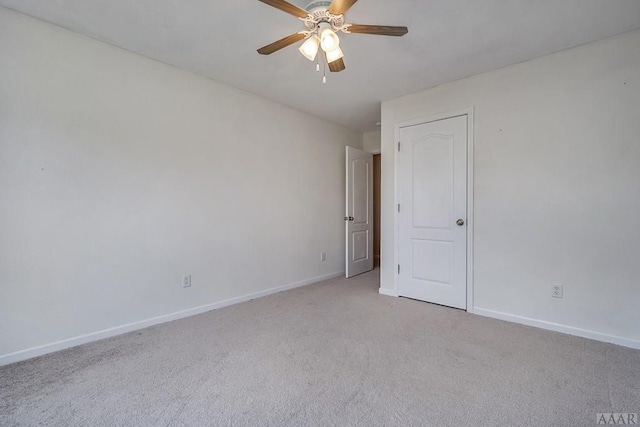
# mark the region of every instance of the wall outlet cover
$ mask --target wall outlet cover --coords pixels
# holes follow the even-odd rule
[[[183,277],[182,285],[184,289],[185,288],[191,287],[191,275],[187,275]]]
[[[552,297],[557,298],[563,298],[563,285],[559,284],[555,284],[553,285],[552,286]]]

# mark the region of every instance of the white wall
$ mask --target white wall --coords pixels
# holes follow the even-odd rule
[[[363,150],[367,152],[377,154],[381,153],[381,130],[375,130],[377,131],[365,132],[363,135]]]
[[[332,275],[343,271],[344,145],[361,147],[362,135],[286,107],[10,11],[0,7],[0,356],[7,354],[236,297]],[[192,289],[181,289],[181,277],[191,273]],[[36,353],[28,352],[1,359],[6,362]],[[327,261],[320,262],[320,251],[327,251]]]
[[[640,226],[636,218],[640,210],[640,31],[624,35],[476,76],[384,103],[382,107],[383,170],[382,255],[381,292],[393,294],[394,256],[394,123],[474,106],[475,115],[474,151],[475,173],[474,234],[475,262],[475,312],[632,346],[640,347]],[[564,299],[551,299],[551,285],[557,282],[564,284]]]

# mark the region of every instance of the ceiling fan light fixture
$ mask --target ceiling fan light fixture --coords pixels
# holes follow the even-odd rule
[[[327,53],[334,50],[338,48],[340,41],[336,33],[330,28],[324,28],[320,34],[320,45],[323,50]]]
[[[333,51],[326,52],[327,63],[331,63],[342,58],[343,58],[344,55],[340,47],[336,47]]]
[[[337,32],[368,34],[400,37],[408,33],[408,28],[403,26],[369,25],[346,23],[344,15],[358,0],[306,0],[310,2],[305,10],[285,0],[258,0],[261,2],[298,18],[304,23],[305,30],[296,32],[265,46],[256,51],[262,55],[269,55],[282,49],[302,41],[298,51],[312,62],[318,59],[319,50],[322,49],[323,58],[316,63],[316,71],[320,71],[320,61],[328,66],[329,71],[335,73],[340,72],[346,69],[343,59],[343,53],[339,46],[340,42]],[[323,81],[326,81],[326,65]]]
[[[314,33],[300,46],[299,50],[303,56],[310,60],[310,61],[314,61],[316,57],[319,47],[320,42],[318,38]]]

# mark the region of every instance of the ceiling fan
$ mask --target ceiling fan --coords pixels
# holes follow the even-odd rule
[[[301,54],[311,61],[315,61],[320,48],[324,53],[325,59],[331,72],[339,72],[345,69],[342,51],[339,46],[338,32],[394,36],[402,36],[408,33],[408,27],[393,26],[346,24],[343,14],[355,4],[357,0],[315,0],[310,3],[305,10],[284,0],[258,0],[264,3],[297,17],[304,22],[306,29],[292,34],[257,50],[261,55],[268,55],[299,41],[305,40],[299,48]],[[316,69],[319,71],[319,61]],[[326,75],[323,81],[326,82]]]

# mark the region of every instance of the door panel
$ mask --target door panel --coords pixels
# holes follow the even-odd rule
[[[346,277],[351,277],[373,269],[373,177],[372,173],[373,163],[373,155],[351,147],[346,147],[346,213],[345,218],[346,228]]]
[[[453,247],[451,242],[434,241],[424,240],[412,240],[412,279],[422,280],[436,283],[447,284],[451,283],[452,277],[452,269]]]
[[[401,207],[399,217],[399,295],[450,306],[466,309],[466,249],[467,191],[466,187],[467,169],[467,116],[463,116],[402,128],[400,132],[401,150],[398,154],[398,196]],[[466,222],[461,226],[455,223],[460,219]]]
[[[369,217],[369,187],[370,175],[369,171],[370,167],[366,159],[358,158],[352,161],[353,175],[353,196],[352,215],[354,218],[354,224],[362,225],[367,224]]]
[[[352,233],[352,246],[353,250],[352,259],[354,261],[359,261],[366,260],[368,256],[368,231],[357,231]]]
[[[433,135],[427,139],[416,142],[413,147],[412,171],[413,207],[412,221],[414,227],[425,228],[450,228],[450,223],[453,195],[452,175],[453,151],[453,138],[449,135]]]

